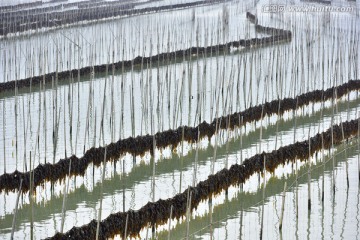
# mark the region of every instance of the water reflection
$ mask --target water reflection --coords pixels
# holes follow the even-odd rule
[[[105,198],[109,198],[110,203],[109,208],[109,212],[126,211],[129,209],[136,209],[142,206],[142,202],[136,199],[136,189],[150,181],[152,174],[153,158],[148,161],[137,159],[138,165],[133,160],[131,156],[120,161],[115,165],[111,163],[107,163],[107,171],[110,178],[105,179],[103,193]],[[68,212],[74,215],[76,219],[74,224],[86,223],[96,217],[96,208],[100,198],[100,189],[98,168],[93,168],[90,166],[83,180],[81,177],[73,178],[71,182],[74,189],[67,196],[67,202],[66,207]],[[175,195],[180,185],[187,186],[186,181],[191,183],[194,160],[194,151],[190,151],[188,154],[182,157],[173,153],[171,159],[166,159],[162,158],[156,162],[156,173],[159,184],[172,185],[172,190],[167,197]],[[34,205],[35,218],[35,222],[39,223],[44,222],[48,223],[51,218],[56,222],[61,212],[62,200],[62,194],[55,194],[48,190],[50,185],[46,184],[45,190],[39,189],[38,193],[45,195],[44,199],[49,199],[48,201],[42,200]],[[239,163],[240,153],[239,147],[241,143],[239,137],[224,144],[228,137],[222,133],[220,139],[220,146],[217,147],[217,153],[216,170],[222,169],[226,158],[228,158],[230,164]],[[328,107],[323,109],[322,113],[316,109],[312,114],[306,114],[297,116],[297,129],[307,129],[310,124],[318,122],[318,124],[325,122],[330,123],[329,115],[332,113],[332,108]],[[242,139],[244,157],[248,157],[256,153],[260,134],[260,127],[256,128],[248,126],[247,133]],[[210,171],[210,162],[213,156],[214,149],[214,145],[208,145],[206,149],[199,149],[198,163],[199,171],[199,178],[205,179]],[[293,128],[294,119],[290,117],[277,119],[281,125],[280,142],[288,142],[292,140]],[[266,126],[263,130],[262,136],[264,142],[273,142],[277,135],[277,124],[272,124],[269,117]],[[30,206],[27,201],[22,200],[23,203],[20,207],[18,221],[19,225],[29,222]],[[353,100],[348,103],[339,101],[338,105],[340,114],[347,114],[347,106],[352,116],[357,108],[359,100]],[[5,234],[10,231],[13,215],[8,213],[4,215],[2,223],[3,229],[1,232]],[[79,211],[88,216],[78,223]],[[118,175],[127,167],[124,175]],[[184,173],[185,179],[181,179],[181,173]],[[92,182],[89,189],[87,182]],[[302,139],[301,134],[298,134],[299,139]],[[150,196],[143,198],[150,200]],[[56,229],[57,225],[53,225],[55,231]],[[269,194],[268,189],[266,189],[266,194]],[[270,151],[269,147],[265,151]],[[247,188],[248,191],[253,188]]]
[[[282,178],[272,177],[268,182],[266,186],[266,202],[265,216],[268,226],[265,225],[266,235],[268,239],[286,239],[293,234],[295,234],[296,239],[326,239],[330,236],[336,237],[337,236],[341,239],[355,239],[359,233],[359,218],[357,214],[348,215],[348,207],[351,206],[359,211],[359,190],[357,178],[357,171],[351,171],[349,173],[350,179],[355,180],[350,182],[350,187],[348,191],[342,187],[347,185],[344,177],[346,160],[353,170],[357,169],[357,156],[359,153],[357,149],[357,140],[351,143],[342,145],[337,148],[336,166],[338,171],[342,173],[338,175],[338,185],[343,189],[336,193],[341,197],[335,199],[333,196],[325,199],[325,205],[323,205],[320,197],[313,198],[313,207],[310,212],[307,210],[307,165],[302,166],[298,172],[299,175],[300,207],[304,206],[300,212],[299,221],[295,220],[295,204],[294,200],[295,196],[295,173]],[[239,187],[232,187],[230,191],[233,193],[233,197],[210,209],[206,213],[201,215],[197,215],[191,219],[190,230],[193,239],[213,239],[211,236],[213,231],[219,231],[223,237],[227,232],[229,225],[239,224],[238,228],[237,239],[243,239],[258,238],[260,222],[259,221],[260,217],[253,218],[253,213],[259,213],[258,208],[262,202],[262,190],[260,187],[256,192],[250,193],[242,192]],[[319,185],[324,177],[327,189],[331,191],[331,179],[330,175],[333,170],[328,157],[325,157],[326,164],[324,164],[320,158],[312,167],[312,178],[311,182],[312,186]],[[279,217],[277,213],[281,205],[277,199],[281,197],[282,190],[285,181],[293,185],[288,189],[286,194],[285,215],[283,233],[279,232],[278,227]],[[171,230],[171,235],[178,239],[184,239],[184,223],[179,223],[176,227]],[[158,232],[158,239],[165,239],[166,230]],[[314,188],[312,192],[315,195],[321,193],[321,188]],[[214,224],[208,224],[212,217]],[[325,175],[323,175],[323,165],[325,165]],[[234,239],[235,235],[231,235],[228,239]],[[328,215],[330,218],[325,219],[324,215]],[[328,227],[332,230],[326,233]],[[351,197],[354,201],[348,201]],[[241,228],[245,228],[244,233]],[[245,216],[245,222],[242,221]],[[345,147],[347,150],[345,154]]]

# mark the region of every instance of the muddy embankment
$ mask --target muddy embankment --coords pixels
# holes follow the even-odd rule
[[[352,91],[360,90],[360,80],[352,80],[342,85],[324,90],[317,90],[302,94],[294,98],[287,98],[280,100],[274,100],[270,102],[249,108],[243,111],[231,114],[214,119],[211,123],[203,122],[195,127],[183,126],[176,129],[155,133],[156,147],[161,148],[169,147],[176,148],[183,140],[192,143],[197,141],[199,131],[199,138],[202,139],[206,137],[211,138],[215,133],[221,129],[234,129],[244,124],[259,120],[263,117],[278,114],[282,115],[284,112],[297,109],[307,105],[312,102],[314,103],[328,100],[336,97],[340,98]],[[55,164],[46,163],[38,165],[33,171],[34,179],[33,186],[35,187],[40,185],[47,181],[55,182],[68,176],[70,161],[71,163],[71,170],[70,175],[78,175],[83,176],[88,166],[92,163],[96,166],[100,166],[104,159],[105,147],[100,147],[87,150],[83,157],[79,158],[73,155],[70,158],[62,159]],[[123,154],[129,153],[136,156],[140,156],[148,152],[153,153],[153,137],[152,135],[123,138],[114,143],[110,143],[107,147],[106,161],[118,161]],[[19,188],[20,182],[23,178],[22,191],[28,191],[30,187],[30,172],[22,172],[16,171],[12,173],[7,173],[0,176],[0,192],[14,191]]]
[[[116,69],[128,69],[134,66],[143,64],[145,65],[149,63],[155,64],[159,62],[172,61],[179,59],[186,59],[195,54],[196,55],[201,56],[205,54],[220,53],[218,52],[228,51],[233,47],[239,48],[240,47],[245,47],[269,45],[285,41],[290,41],[292,37],[291,31],[255,25],[255,30],[265,32],[271,36],[261,38],[241,39],[236,41],[232,41],[224,44],[220,44],[206,47],[193,47],[186,49],[170,52],[162,53],[149,57],[143,57],[139,56],[131,60],[120,61],[109,65],[107,64],[83,67],[84,68],[58,72],[54,72],[39,76],[36,76],[19,80],[13,80],[1,83],[0,84],[0,92],[5,91],[10,91],[16,89],[33,86],[42,83],[50,83],[54,80],[63,81],[67,80],[71,76],[83,76],[90,75],[91,72],[100,73],[106,72],[110,67]],[[247,18],[252,22],[252,16],[256,17],[247,12]]]
[[[311,155],[324,148],[329,149],[334,144],[340,144],[343,140],[358,135],[359,119],[352,120],[344,122],[339,125],[335,125],[326,131],[315,135],[308,140],[288,145],[268,153],[263,152],[245,160],[242,165],[234,164],[228,169],[224,169],[209,177],[205,180],[200,182],[194,187],[190,187],[180,194],[178,194],[171,198],[164,200],[161,199],[155,202],[149,202],[140,209],[136,211],[132,210],[110,214],[107,218],[100,222],[99,235],[99,239],[105,239],[118,234],[125,235],[126,218],[128,218],[127,228],[126,230],[127,236],[137,236],[142,229],[150,225],[153,226],[165,224],[170,217],[170,212],[171,206],[173,206],[172,219],[178,219],[186,215],[188,197],[191,193],[191,210],[196,209],[200,202],[207,199],[220,192],[227,189],[232,185],[237,185],[243,183],[255,173],[260,173],[264,171],[264,158],[266,171],[272,172],[279,166],[297,160],[306,161],[309,157],[309,151]],[[48,239],[80,239],[89,238],[94,239],[96,235],[97,221],[93,220],[88,224],[79,227],[75,227],[63,234],[59,233]]]

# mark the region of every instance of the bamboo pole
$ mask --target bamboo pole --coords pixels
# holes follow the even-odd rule
[[[181,149],[180,166],[180,178],[179,189],[179,193],[183,192],[182,191],[182,177],[183,173],[182,170],[183,166],[184,150],[184,126],[182,126],[182,132]]]
[[[19,200],[21,193],[21,191],[23,179],[21,177],[20,182],[20,184],[17,197],[16,202],[14,215],[12,225],[11,237],[9,238],[12,240],[14,239],[14,236],[15,226],[17,213]]]
[[[311,208],[311,147],[310,134],[310,130],[311,126],[310,125],[308,137],[309,146],[309,150],[308,165],[308,209],[310,212]]]
[[[156,143],[155,134],[153,134],[153,167],[152,171],[153,169],[152,176],[152,201],[155,202],[155,159]]]
[[[45,165],[47,162],[47,125],[46,102],[46,94],[45,87],[46,89],[45,82],[45,78],[44,76],[43,83],[43,98],[44,104],[43,102],[44,114],[44,145],[44,150],[45,154],[44,159]]]
[[[347,160],[345,161],[346,169],[346,177],[347,185],[347,189],[349,189],[349,175],[348,171],[349,165],[348,167],[348,162]],[[344,132],[342,120],[340,115],[341,128],[342,132],[342,140],[344,140],[345,139],[344,134]],[[346,160],[347,158],[347,148],[345,148],[345,158]]]
[[[213,215],[212,217],[213,213],[213,210],[212,201],[209,200],[209,205],[208,203],[209,208],[209,212],[210,222],[209,227],[210,225],[209,233],[210,231],[210,239],[213,239]]]
[[[135,120],[134,103],[134,88],[133,86],[134,78],[131,84],[130,94],[131,94],[130,100],[131,110],[131,123],[132,133],[132,137],[135,138]],[[136,162],[136,156],[137,155],[133,154],[133,164],[137,163]],[[132,76],[133,78],[133,73]],[[132,67],[133,68],[133,64]],[[133,71],[133,69],[131,70]],[[129,87],[130,89],[130,86]]]
[[[229,141],[230,143],[229,139],[230,131],[229,127],[230,121],[230,114],[226,124],[227,126],[227,131],[226,133],[227,137],[226,135],[227,140],[225,141],[227,141],[226,146],[226,153],[225,168],[228,169],[228,165],[229,149]],[[228,196],[228,188],[227,190],[226,188],[225,193],[226,199]]]
[[[103,186],[105,175],[106,162],[107,146],[105,146],[105,150],[103,164],[102,178],[100,194],[100,206],[98,214],[98,218],[96,232],[96,240],[100,239],[99,238],[99,231],[101,218],[103,197]]]
[[[228,118],[227,117],[226,126],[226,130],[227,128],[226,135],[226,155],[225,164],[225,168],[228,169],[228,165],[229,149],[229,145],[230,131],[229,127],[230,123],[230,114]]]
[[[77,108],[78,118],[77,122],[75,142],[75,150],[74,154],[76,155],[77,154],[78,142],[78,138],[80,130],[80,53],[78,53],[79,57],[78,62],[78,69],[77,86],[77,93],[78,91],[77,98],[77,103],[78,101]]]
[[[18,92],[17,85],[17,81],[15,81],[15,143],[16,159],[16,171],[18,167],[18,138],[17,140],[18,134],[18,125],[17,121],[18,115],[18,95],[17,97]]]
[[[190,185],[188,188],[188,197],[187,206],[186,223],[187,223],[186,226],[186,239],[188,240],[189,238],[189,230],[190,226],[189,225],[190,221],[191,209],[191,204],[192,192],[190,190]]]
[[[324,138],[323,134],[321,134],[322,144],[322,153],[323,169],[322,185],[322,195],[321,200],[322,198],[322,204],[324,204],[324,188],[325,184],[324,181],[325,183],[324,177],[325,179],[325,165],[324,150]]]
[[[73,138],[73,122],[74,114],[73,110],[74,106],[74,81],[73,74],[71,74],[71,88],[69,85],[69,91],[72,90],[71,91],[71,96],[69,92],[68,95],[69,103],[68,101],[69,106],[70,116],[69,120],[70,124],[69,130],[70,142],[71,155],[75,154],[74,153]],[[76,148],[76,145],[75,146]]]
[[[32,240],[34,238],[33,233],[34,222],[33,217],[33,175],[33,168],[31,154],[31,150],[30,152],[30,187],[29,191],[30,201],[31,210],[30,217],[30,239]]]
[[[55,88],[54,81],[54,77],[52,77],[52,121],[52,135],[53,151],[53,165],[55,162],[55,118],[56,120],[55,113],[55,103],[54,86]],[[29,99],[28,105],[30,105],[30,100]],[[28,107],[30,110],[30,106]]]
[[[23,117],[23,128],[24,144],[24,155],[23,159],[24,159],[23,163],[25,171],[27,171],[26,154],[26,141],[27,143],[26,138],[27,126],[25,122],[25,111],[24,102],[24,98],[22,98]],[[5,150],[4,152],[4,161],[5,159]],[[5,166],[5,160],[4,162],[4,168]],[[26,117],[29,119],[29,116]],[[4,135],[5,137],[5,132]],[[5,144],[5,139],[4,142]]]
[[[240,214],[240,228],[239,233],[240,239],[242,239],[243,227],[243,201],[241,201],[240,204],[241,205],[240,208],[241,213]]]
[[[332,165],[333,166],[332,177],[333,187],[332,185],[333,191],[334,195],[335,193],[336,188],[335,177],[335,157],[333,152],[334,150],[334,135],[333,131],[334,115],[334,104],[333,107],[333,113],[331,119],[331,143]],[[332,104],[334,101],[334,97],[332,100]]]
[[[260,237],[260,240],[264,239],[263,238],[263,229],[264,213],[265,197],[266,180],[266,158],[264,154],[263,167],[263,175],[264,173],[263,180],[263,200],[262,204],[261,219]]]
[[[212,161],[211,170],[211,174],[214,174],[214,172],[216,157],[218,137],[218,118],[216,118],[216,125],[215,129],[216,127],[215,134],[215,144],[213,157]]]
[[[96,145],[97,133],[97,109],[95,109],[94,122],[94,132],[93,143],[93,147],[97,146]],[[100,131],[99,146],[100,144],[101,132],[101,128],[100,130]],[[94,170],[94,166],[93,164],[93,168]]]
[[[360,118],[358,121],[358,135],[357,133],[358,137],[357,135],[358,145],[357,143],[358,147],[358,171],[359,185],[360,183]]]
[[[243,116],[241,116],[240,123],[240,164],[242,164],[243,160],[243,135],[242,131],[243,123]]]
[[[279,230],[282,231],[282,226],[284,213],[285,205],[285,200],[286,192],[287,182],[285,182],[284,187],[284,189],[282,197],[282,204],[281,213],[279,226]]]
[[[63,116],[64,124],[63,122],[64,126],[64,140],[65,156],[65,160],[67,157],[67,148],[66,144],[67,146],[66,141],[66,110],[65,95],[65,88],[64,91],[64,112]],[[40,123],[40,118],[39,121]]]
[[[191,186],[195,187],[197,180],[197,170],[198,156],[200,137],[200,132],[198,127],[197,147],[196,149],[195,160],[194,166],[193,181],[193,185]]]
[[[260,133],[259,148],[259,153],[261,153],[262,149],[262,132],[263,120],[263,116],[264,108],[265,104],[263,104],[262,109],[261,116],[260,125],[261,123],[260,128]],[[258,176],[259,186],[260,184],[260,174],[259,172]],[[265,168],[264,169],[265,171]]]
[[[280,114],[280,106],[281,108],[280,104],[281,102],[280,98],[278,98],[279,103],[278,108],[277,120],[276,123],[277,121],[276,128],[276,132],[275,145],[275,149],[277,149],[278,133],[279,124]],[[295,137],[294,135],[294,139],[295,141]],[[295,136],[295,131],[294,134]]]
[[[90,84],[88,99],[87,113],[86,118],[85,134],[84,136],[83,153],[85,153],[86,145],[87,134],[88,136],[89,134],[89,123],[90,114],[91,98],[92,100],[91,95],[93,94],[92,89],[92,80],[94,73],[92,69],[92,72],[90,74]]]
[[[168,240],[172,239],[171,238],[171,223],[172,219],[173,205],[171,205],[170,211],[170,215],[168,229]]]
[[[127,237],[127,233],[128,223],[128,219],[129,215],[127,213],[126,218],[125,226],[124,235],[123,239],[125,240]]]
[[[122,183],[123,183],[122,187],[123,189],[122,188],[123,192],[123,212],[125,212],[125,186],[126,184],[125,179],[126,181],[125,174],[125,162],[123,159],[122,164],[122,178],[123,176]]]
[[[6,174],[6,153],[5,148],[6,150],[5,137],[5,99],[3,102],[3,152],[4,168],[4,174]]]
[[[104,127],[104,119],[106,104],[106,94],[107,84],[107,80],[108,80],[106,76],[104,89],[103,102],[101,111],[101,115],[100,130],[100,136],[99,141],[101,141],[101,135],[102,137],[104,146],[105,144]]]
[[[53,164],[55,164],[55,160],[57,148],[58,134],[60,116],[60,112],[58,118],[58,50],[57,48],[56,55],[56,65],[55,84],[55,112],[52,113],[56,114],[54,116],[53,135],[53,146],[54,144],[53,151]]]
[[[71,163],[72,159],[70,158],[69,168],[69,172],[67,182],[64,186],[64,193],[62,209],[62,213],[61,228],[60,232],[63,233],[64,221],[65,221],[66,205],[66,199],[69,187],[69,182],[71,170]]]
[[[114,142],[115,140],[115,128],[116,128],[114,124],[115,122],[115,111],[114,94],[114,84],[115,66],[114,64],[115,60],[115,54],[113,50],[112,72],[111,90],[111,118],[110,122],[111,124],[111,142]],[[116,164],[114,161],[114,169],[116,165]]]

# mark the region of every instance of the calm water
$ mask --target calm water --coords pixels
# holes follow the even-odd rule
[[[242,49],[218,56],[195,57],[190,61],[180,61],[117,71],[86,76],[79,79],[70,79],[56,86],[49,84],[43,88],[21,89],[16,97],[12,92],[0,93],[0,172],[23,171],[29,164],[30,150],[35,163],[54,162],[71,154],[82,156],[84,147],[100,146],[131,136],[143,135],[184,125],[194,126],[203,121],[211,122],[214,118],[278,98],[291,97],[311,90],[326,88],[358,78],[359,20],[354,13],[306,14],[308,20],[304,20],[304,14],[262,14],[258,11],[260,24],[293,30],[292,42],[247,50]],[[8,39],[1,39],[0,82],[56,70],[56,64],[62,70],[93,64],[99,64],[193,46],[205,46],[244,38],[265,36],[256,32],[244,16],[247,10],[255,11],[252,1],[242,3],[231,1],[225,4],[229,12],[229,26],[222,25],[223,4],[195,8],[196,22],[191,21],[192,9],[120,19]],[[311,189],[312,203],[311,213],[307,211],[307,165],[299,163],[299,187],[295,187],[294,165],[281,166],[273,175],[267,173],[266,180],[264,222],[264,236],[269,239],[330,239],[359,239],[359,194],[357,141],[336,148],[335,171],[328,159],[332,153],[326,152],[312,159]],[[219,133],[215,172],[262,151],[269,151],[307,138],[330,127],[333,113],[335,123],[356,118],[360,101],[356,91],[335,103],[312,104],[295,112],[290,112],[281,117],[275,115],[242,128],[242,147],[239,128],[232,132]],[[103,202],[102,219],[115,212],[140,208],[153,198],[151,183],[154,160],[146,154],[135,161],[127,154],[115,166],[111,163],[106,164],[104,188],[100,197],[102,168],[89,167],[84,177],[71,177],[67,199],[64,231],[87,223],[97,217],[101,198]],[[192,239],[246,239],[259,238],[262,201],[262,179],[255,175],[242,188],[230,187],[227,197],[223,192],[213,199],[212,206],[206,200],[191,214],[190,233]],[[184,143],[184,152],[180,145],[175,153],[169,149],[157,150],[155,162],[156,175],[155,200],[172,197],[193,183],[194,163],[197,146]],[[34,233],[36,239],[54,235],[60,228],[64,185],[56,182],[53,193],[48,183],[37,188],[34,209]],[[16,193],[0,193],[0,238],[10,239]],[[205,139],[199,144],[196,182],[206,179],[211,172],[215,141],[214,136],[210,141]],[[30,203],[28,193],[20,197],[15,233],[16,239],[30,238]],[[171,239],[185,238],[186,224],[185,220],[171,223]],[[286,195],[284,222],[282,235],[278,230],[283,188],[286,180],[288,187]],[[163,240],[168,238],[168,224],[156,229],[156,237]],[[299,219],[295,217],[295,191],[299,194]],[[350,184],[348,191],[346,185],[346,163],[348,164]],[[320,202],[323,178],[325,187],[325,202]],[[332,174],[335,173],[336,191],[334,196],[332,190]],[[269,3],[260,1],[256,5],[258,9]],[[141,238],[146,238],[146,228],[141,233]],[[104,118],[104,128],[101,132],[100,123]],[[75,43],[82,48],[81,52],[76,50]],[[56,46],[61,46],[61,51],[57,54]],[[323,170],[323,160],[327,161]]]

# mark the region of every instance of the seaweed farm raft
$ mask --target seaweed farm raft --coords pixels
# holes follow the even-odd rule
[[[356,1],[302,1],[282,1],[272,4],[266,1],[180,0],[171,1],[129,0],[2,0],[0,7],[0,239],[276,239],[360,239],[360,99],[359,54],[360,18]]]

